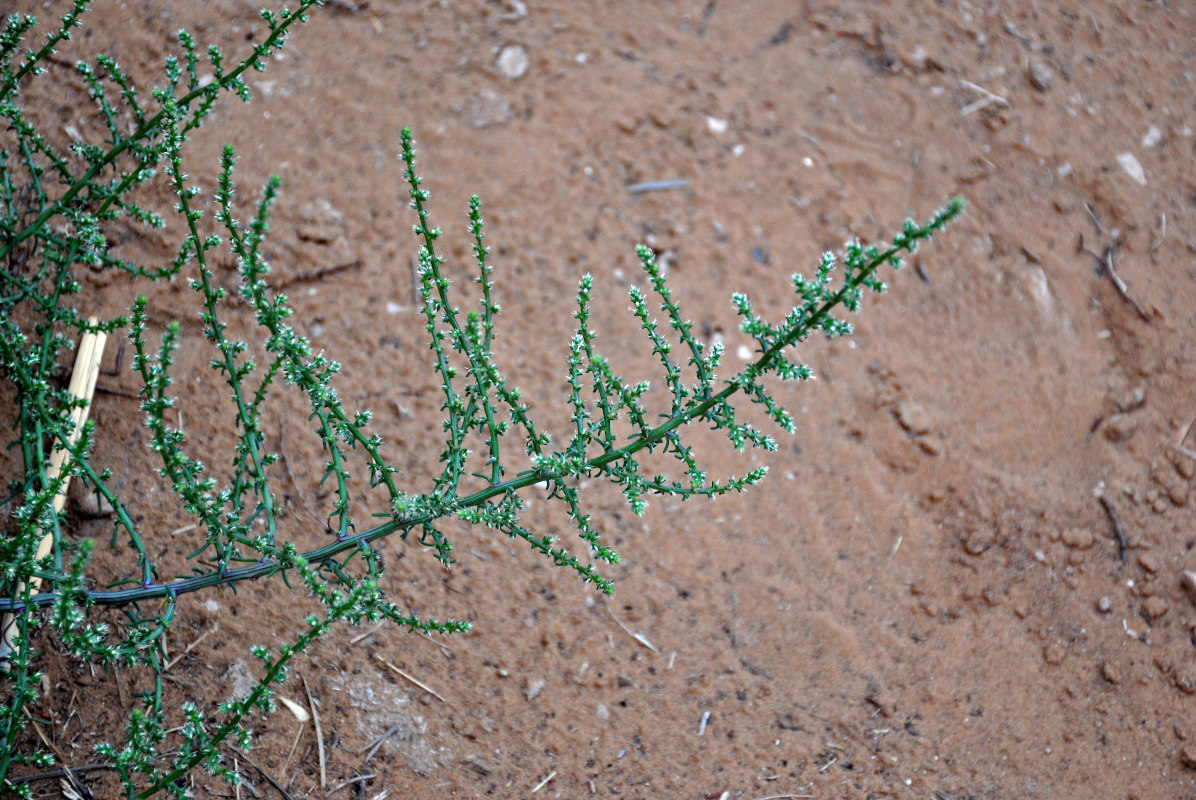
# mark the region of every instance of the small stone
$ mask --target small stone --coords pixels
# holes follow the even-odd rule
[[[530,701],[539,695],[544,689],[546,682],[543,678],[536,678],[528,681],[525,690],[525,696]]]
[[[1180,585],[1184,588],[1193,604],[1196,605],[1196,572],[1190,571],[1185,571],[1181,573]]]
[[[627,116],[621,116],[615,119],[614,124],[615,128],[621,132],[627,134],[633,134],[638,128],[639,124],[639,120],[633,117]]]
[[[648,119],[658,128],[664,130],[669,128],[673,123],[673,117],[669,112],[658,109],[648,112]]]
[[[333,206],[326,198],[316,198],[304,204],[299,210],[298,215],[301,222],[314,225],[337,225],[342,223],[344,218],[342,213]]]
[[[493,767],[487,761],[475,756],[468,756],[462,759],[462,762],[468,766],[480,775],[487,776],[493,771]]]
[[[1144,170],[1140,163],[1133,153],[1127,152],[1116,155],[1117,162],[1132,180],[1143,186],[1147,185],[1147,181]]]
[[[1137,427],[1137,421],[1125,414],[1116,414],[1109,418],[1104,426],[1103,431],[1106,438],[1113,442],[1119,442],[1124,441],[1131,437],[1136,431]]]
[[[708,116],[706,119],[707,126],[710,132],[717,134],[724,134],[728,129],[728,120]]]
[[[1167,602],[1161,597],[1157,596],[1148,597],[1143,603],[1142,608],[1143,613],[1148,619],[1153,620],[1161,617],[1167,612],[1168,608]]]
[[[894,411],[895,416],[901,427],[909,433],[916,435],[928,433],[931,427],[927,413],[922,406],[913,402],[904,402],[897,405]]]
[[[1182,693],[1190,695],[1196,692],[1196,674],[1189,672],[1181,674],[1177,673],[1172,675],[1172,682]]]
[[[529,65],[529,60],[526,50],[518,45],[510,45],[502,49],[497,60],[497,67],[507,78],[518,79],[526,73]]]
[[[1137,559],[1140,566],[1148,572],[1157,574],[1160,570],[1160,564],[1157,557],[1150,553],[1142,553]]]
[[[1070,528],[1062,531],[1062,539],[1065,545],[1081,550],[1085,550],[1091,547],[1094,542],[1094,536],[1092,532],[1085,528]]]
[[[916,71],[922,71],[926,69],[929,61],[929,55],[924,46],[918,45],[905,59],[909,66]]]
[[[777,716],[776,724],[780,729],[804,732],[804,728],[794,716],[791,712]]]
[[[942,451],[942,442],[935,438],[926,436],[917,438],[917,443],[924,453],[931,456],[938,456]]]
[[[1179,457],[1175,460],[1174,465],[1177,472],[1185,479],[1190,480],[1196,476],[1196,460],[1186,457]]]
[[[610,716],[610,713],[606,705],[602,703],[597,703],[596,716],[600,719],[605,720],[609,720]]]
[[[1143,136],[1141,140],[1142,146],[1148,148],[1154,147],[1161,142],[1163,135],[1161,129],[1155,125],[1150,125],[1147,131]]]
[[[88,491],[81,494],[75,504],[76,509],[83,517],[97,518],[111,515],[115,513],[115,509],[106,498],[94,491]]]
[[[1110,613],[1112,606],[1111,599],[1107,596],[1101,596],[1097,602],[1097,609],[1102,613]]]
[[[1141,386],[1137,386],[1118,399],[1117,404],[1119,411],[1126,413],[1134,411],[1140,408],[1145,404],[1146,398],[1145,389]]]
[[[1196,770],[1196,745],[1188,744],[1182,747],[1180,751],[1180,761],[1183,766],[1189,769]]]
[[[1174,506],[1180,507],[1185,506],[1188,500],[1189,492],[1187,486],[1173,486],[1167,493],[1168,498]]]
[[[993,544],[993,532],[985,528],[981,528],[973,531],[968,535],[964,542],[964,548],[970,555],[979,555],[985,552]]]
[[[333,242],[342,235],[344,221],[343,214],[324,198],[316,198],[304,204],[299,210],[299,223],[296,227],[296,235],[301,241],[325,245]]]
[[[1111,684],[1116,685],[1122,681],[1121,674],[1116,665],[1109,661],[1105,661],[1101,666],[1100,671],[1102,678]]]
[[[339,227],[307,224],[298,224],[296,228],[296,236],[301,241],[317,244],[325,245],[333,243],[341,234]]]
[[[1066,645],[1061,641],[1057,640],[1043,648],[1043,658],[1046,663],[1052,665],[1059,665],[1065,660],[1067,653]]]
[[[1027,70],[1027,76],[1032,86],[1039,91],[1045,92],[1051,88],[1053,77],[1051,70],[1046,64],[1040,61],[1034,61],[1029,66]]]

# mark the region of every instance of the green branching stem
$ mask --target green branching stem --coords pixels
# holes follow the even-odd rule
[[[156,136],[163,130],[167,110],[164,106],[158,113],[147,119],[132,133],[117,145],[107,151],[67,188],[61,197],[42,211],[37,217],[22,229],[17,231],[0,246],[0,260],[7,258],[16,247],[31,236],[39,235],[49,220],[55,216],[63,213],[81,192],[92,187],[98,175],[138,142]],[[254,56],[241,62],[232,70],[206,86],[196,86],[173,102],[179,107],[184,109],[197,100],[210,98],[209,103],[222,91],[242,86],[241,76],[248,70],[261,68],[260,59],[278,49],[285,40],[291,26],[304,20],[306,12],[324,0],[300,0],[295,12],[287,14],[262,42],[254,46]],[[30,65],[44,61],[53,51],[53,45],[48,42],[42,54],[32,58],[18,73],[23,76],[29,71]],[[76,6],[68,17],[73,27],[89,3],[76,0]],[[20,79],[13,76],[4,86],[0,97],[7,97]],[[136,178],[136,173],[131,173],[116,190],[115,196],[121,194]],[[69,31],[69,27],[65,25],[59,29]]]
[[[824,325],[833,309],[841,305],[869,280],[880,267],[893,261],[905,247],[896,245],[872,256],[843,286],[814,309],[804,324],[788,332],[714,395],[694,402],[622,447],[587,458],[581,472],[596,471],[664,442],[670,434],[688,424],[704,418],[725,403],[771,367],[785,349]],[[540,483],[558,480],[565,476],[561,470],[537,467],[463,497],[438,512],[389,521],[303,554],[305,562],[316,565],[350,552],[364,543],[371,543],[396,533],[403,533],[464,509],[480,507],[490,501]],[[287,569],[278,559],[266,559],[255,564],[159,584],[118,591],[91,591],[87,593],[88,601],[100,606],[115,606],[184,594],[205,589],[274,575]],[[927,237],[961,212],[964,204],[956,199],[942,210],[911,242]],[[19,603],[0,599],[0,611],[20,610],[26,603],[40,607],[51,605],[57,597],[53,592]]]

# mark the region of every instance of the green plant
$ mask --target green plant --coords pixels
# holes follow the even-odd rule
[[[774,325],[755,315],[745,294],[733,296],[744,329],[758,344],[758,358],[728,378],[717,377],[723,348],[696,340],[649,249],[636,249],[649,289],[630,289],[631,306],[660,364],[665,405],[657,408],[648,383],[626,381],[599,351],[590,325],[591,277],[582,277],[576,299],[577,330],[569,345],[565,373],[572,420],[558,441],[542,428],[494,361],[495,303],[479,199],[470,199],[469,216],[481,303],[472,312],[456,309],[416,161],[410,131],[400,141],[419,248],[420,289],[433,364],[444,396],[442,469],[426,491],[401,490],[377,435],[369,433],[370,413],[347,410],[333,387],[339,365],[314,351],[290,324],[287,298],[271,289],[261,246],[280,181],[272,179],[246,219],[236,211],[233,148],[224,150],[211,223],[197,186],[185,175],[181,147],[224,91],[249,99],[241,74],[261,67],[317,0],[303,0],[296,11],[263,12],[270,34],[230,70],[214,48],[206,56],[213,80],[202,81],[195,42],[180,32],[181,58],[167,60],[165,84],[144,101],[111,57],[77,65],[110,138],[102,146],[77,141],[63,154],[26,117],[22,92],[88,7],[79,0],[41,48],[17,57],[34,19],[10,16],[0,38],[0,113],[9,125],[0,142],[0,363],[23,467],[0,504],[9,511],[8,531],[0,543],[0,612],[12,615],[15,644],[5,656],[8,699],[0,709],[0,780],[8,791],[29,792],[9,774],[14,765],[51,763],[48,754],[16,746],[39,683],[33,637],[47,617],[59,644],[80,660],[142,667],[153,682],[128,720],[126,743],[97,748],[117,772],[127,797],[145,798],[164,790],[182,797],[181,778],[197,766],[236,782],[217,746],[229,737],[248,745],[243,719],[255,709],[268,709],[292,659],[335,623],[386,619],[416,631],[466,631],[469,623],[418,618],[391,603],[377,582],[384,569],[374,543],[392,535],[416,541],[449,565],[453,547],[440,528],[453,517],[515,537],[607,594],[614,588],[594,564],[617,562],[584,508],[581,479],[605,478],[620,487],[634,513],[642,514],[649,495],[715,496],[759,482],[766,468],[723,480],[710,480],[682,432],[695,421],[724,432],[734,447],[776,448],[771,438],[740,418],[739,396],[760,407],[786,431],[793,423],[769,389],[769,380],[804,380],[810,373],[788,350],[816,331],[838,337],[852,330],[835,309],[858,310],[864,289],[885,289],[876,272],[940,229],[963,208],[955,199],[923,226],[909,221],[886,249],[847,244],[840,281],[834,281],[835,255],[824,255],[813,277],[793,276],[797,305]],[[78,331],[129,329],[151,446],[161,459],[160,471],[203,536],[191,558],[203,562],[188,575],[163,576],[149,555],[152,532],[139,530],[105,470],[92,463],[93,423],[76,432],[70,414],[81,402],[56,385],[51,371]],[[299,578],[321,609],[291,643],[273,651],[256,647],[261,678],[246,696],[222,704],[215,722],[189,704],[179,717],[163,707],[164,638],[184,594],[274,575]],[[78,267],[123,271],[132,282],[186,275],[202,306],[203,334],[213,351],[212,367],[224,380],[238,437],[233,462],[221,481],[187,451],[185,435],[169,422],[171,366],[181,327],[170,323],[156,345],[148,339],[148,300],[137,299],[128,316],[91,323],[72,301],[82,285]],[[305,394],[312,427],[328,458],[324,477],[334,488],[327,544],[303,553],[289,538],[273,487],[276,460],[261,423],[271,392],[284,383]],[[52,501],[72,474],[115,508],[112,547],[125,542],[136,555],[136,580],[101,586],[87,573],[93,542],[72,539]],[[150,227],[164,224],[152,203],[132,198],[164,181],[186,231],[173,263],[161,268],[119,260],[104,235],[105,223],[122,217]],[[589,553],[586,560],[522,523],[523,491],[542,485],[571,518]],[[372,527],[360,528],[350,493],[353,459],[364,462],[369,488],[385,494],[388,510]],[[241,270],[240,307],[233,305],[213,276],[213,255],[225,247]],[[226,319],[251,307],[261,338],[244,342],[231,336]],[[641,461],[656,450],[677,460],[681,477],[647,476]],[[125,614],[117,630],[96,619],[106,607]],[[61,476],[49,467],[55,449],[67,453]],[[49,536],[50,556],[38,558],[37,544]]]

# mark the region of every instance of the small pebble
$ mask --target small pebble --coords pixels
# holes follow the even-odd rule
[[[1190,571],[1185,571],[1181,573],[1181,586],[1184,588],[1193,604],[1196,605],[1196,572]]]
[[[1076,549],[1083,550],[1090,548],[1094,542],[1094,535],[1090,530],[1083,528],[1070,528],[1062,531],[1062,539],[1065,544]]]
[[[1143,553],[1138,558],[1138,562],[1142,568],[1151,573],[1158,573],[1160,569],[1160,564],[1158,558],[1154,555],[1150,553]]]
[[[919,437],[916,442],[925,454],[932,456],[938,456],[942,451],[942,443],[934,438],[924,437]]]
[[[1185,456],[1181,456],[1176,458],[1174,465],[1177,472],[1185,479],[1191,480],[1196,474],[1196,461]]]
[[[1137,427],[1137,421],[1127,414],[1116,414],[1109,418],[1103,428],[1103,432],[1106,438],[1113,442],[1119,442],[1124,441],[1131,437],[1136,431]]]
[[[1117,162],[1132,180],[1143,186],[1147,185],[1147,181],[1144,170],[1137,158],[1131,152],[1125,152],[1116,156]]]
[[[526,51],[523,47],[516,45],[510,45],[502,49],[497,60],[497,67],[505,76],[511,79],[518,79],[526,73],[529,65],[529,59]]]
[[[1112,606],[1111,599],[1107,596],[1101,596],[1097,602],[1097,609],[1103,613],[1107,613],[1111,611]]]
[[[1104,661],[1100,669],[1101,675],[1105,680],[1111,684],[1118,685],[1121,681],[1121,675],[1116,665],[1109,661]]]
[[[1151,620],[1157,619],[1165,615],[1168,609],[1168,603],[1161,597],[1157,596],[1153,596],[1146,599],[1143,603],[1142,610],[1144,615]]]
[[[1159,127],[1152,124],[1142,138],[1141,143],[1143,147],[1149,148],[1158,145],[1162,139],[1162,132]]]
[[[75,505],[76,510],[83,516],[94,518],[108,516],[115,513],[115,509],[105,497],[93,491],[88,491],[81,495]]]
[[[1196,770],[1196,745],[1191,744],[1187,744],[1180,750],[1180,761],[1183,766],[1189,769]]]
[[[530,701],[539,695],[543,690],[546,684],[545,680],[541,678],[536,678],[528,681],[525,691],[526,698]]]
[[[1027,76],[1032,86],[1039,91],[1045,92],[1051,88],[1053,76],[1049,67],[1044,62],[1036,61],[1031,63],[1027,70]]]
[[[992,531],[985,529],[978,529],[971,532],[964,541],[964,548],[970,555],[979,555],[985,552],[993,543],[993,535]]]
[[[897,405],[894,411],[897,421],[903,429],[912,434],[923,434],[929,432],[931,428],[928,414],[922,406],[917,403],[907,401]]]
[[[712,133],[719,134],[725,133],[728,129],[728,124],[727,120],[708,116],[706,119],[707,127]]]
[[[1065,660],[1067,653],[1066,645],[1061,641],[1056,641],[1043,648],[1043,657],[1047,664],[1054,665],[1059,665]]]
[[[1127,413],[1136,410],[1144,405],[1146,400],[1146,395],[1144,387],[1137,386],[1122,396],[1116,403],[1120,412]]]

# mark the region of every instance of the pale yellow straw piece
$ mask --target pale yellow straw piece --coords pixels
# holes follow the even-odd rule
[[[75,444],[87,420],[95,390],[107,334],[85,332],[81,338],[68,391],[73,397],[85,401],[84,405],[72,409],[71,415],[74,426],[68,438],[71,447]],[[5,614],[0,627],[0,665],[16,650],[14,639],[16,634],[15,620],[11,614]],[[50,484],[57,480],[69,455],[69,448],[55,447],[47,471],[47,480]],[[59,514],[64,509],[70,480],[69,475],[62,483],[53,501],[54,513]],[[39,543],[35,558],[39,560],[50,554],[53,545],[53,534],[47,533]],[[32,576],[30,583],[33,593],[39,589],[42,579]],[[18,584],[16,596],[24,595],[24,584]],[[88,325],[96,325],[98,321],[95,317],[88,319]]]

